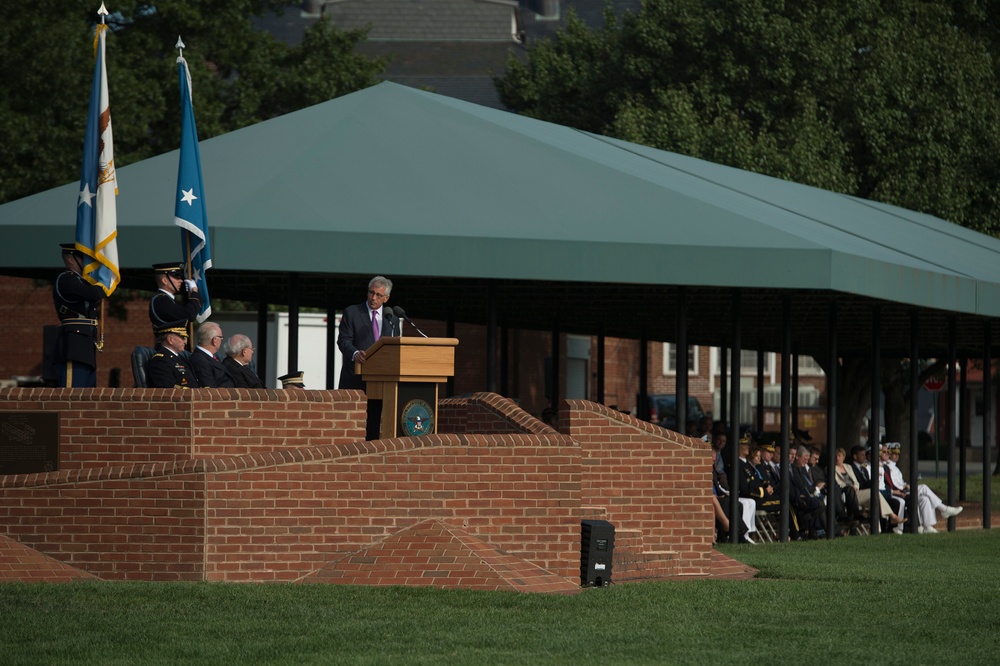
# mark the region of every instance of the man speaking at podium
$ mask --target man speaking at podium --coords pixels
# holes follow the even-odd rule
[[[355,372],[354,367],[355,362],[364,364],[366,360],[365,351],[383,336],[400,336],[400,328],[398,319],[394,318],[391,309],[384,307],[390,296],[393,282],[382,276],[376,276],[369,281],[366,302],[344,308],[339,329],[338,346],[343,356],[342,367],[338,389],[365,389],[365,384]],[[367,411],[366,438],[371,441],[379,438],[382,407],[382,401],[369,399]]]

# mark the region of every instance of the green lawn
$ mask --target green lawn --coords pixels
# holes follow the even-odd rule
[[[607,666],[622,664],[994,664],[1000,656],[1000,530],[972,530],[948,534],[859,537],[817,542],[723,547],[723,551],[761,570],[760,578],[751,581],[705,580],[620,585],[569,596],[312,585],[94,583],[61,585],[0,584],[0,664],[280,663],[285,664],[563,664]]]

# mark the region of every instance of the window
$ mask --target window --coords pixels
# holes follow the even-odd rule
[[[676,345],[669,343],[663,343],[663,375],[670,375],[676,374]],[[688,346],[688,372],[689,376],[698,374],[698,346]]]
[[[800,355],[798,358],[798,370],[800,376],[805,375],[815,376],[824,374],[823,370],[813,357]]]

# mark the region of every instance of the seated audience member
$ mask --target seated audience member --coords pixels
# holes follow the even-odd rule
[[[713,463],[712,468],[713,490],[713,501],[726,517],[725,528],[719,535],[719,541],[728,541],[730,525],[735,523],[739,529],[739,543],[756,543],[747,535],[752,525],[756,529],[755,505],[752,500],[740,499],[741,518],[735,521],[729,514],[730,504],[729,500],[730,492],[728,487],[721,479],[715,466],[715,460],[718,455],[717,449],[712,448]],[[723,524],[719,520],[719,515],[717,511],[716,516],[716,526],[719,530]]]
[[[229,371],[216,356],[222,344],[223,337],[221,327],[213,322],[204,322],[197,330],[195,336],[197,346],[191,354],[189,361],[198,379],[201,388],[235,388],[236,384]]]
[[[792,504],[798,517],[800,528],[804,536],[811,538],[821,538],[826,536],[825,500],[822,493],[825,483],[816,484],[813,480],[807,468],[810,452],[804,445],[796,448],[795,463],[790,471],[791,490],[790,495]]]
[[[838,485],[833,489],[824,488],[824,494],[828,503],[833,497],[836,519],[841,523],[854,523],[849,528],[858,527],[855,521],[859,521],[861,514],[855,492],[846,492]],[[823,482],[825,486],[827,478],[827,470],[820,465],[821,452],[817,447],[810,450],[809,470],[814,483]]]
[[[836,457],[835,470],[835,481],[844,496],[845,506],[855,507],[852,517],[857,520],[864,520],[871,500],[871,488],[869,483],[867,488],[862,490],[851,465],[846,463],[846,451],[838,446],[835,453]],[[897,515],[893,514],[888,504],[883,502],[880,514],[889,518],[892,525],[900,523]],[[862,447],[861,454],[865,453]]]
[[[871,504],[871,492],[876,489],[872,481],[871,467],[867,459],[867,449],[859,444],[851,448],[851,464],[844,466],[846,470],[856,483],[858,490],[859,505],[866,510],[870,510]],[[880,519],[888,519],[889,523],[898,534],[902,532],[901,526],[904,521],[894,510],[882,494],[877,492]]]
[[[265,388],[264,384],[254,372],[250,369],[249,364],[252,360],[254,351],[251,340],[244,334],[235,334],[229,338],[224,349],[225,357],[222,362],[228,370],[235,383],[236,387],[242,388],[261,389]]]
[[[905,495],[901,497],[893,493],[887,482],[884,466],[888,461],[888,449],[884,441],[879,448],[879,459],[877,463],[872,466],[872,475],[878,477],[879,491],[894,509],[895,513],[901,517],[906,518],[906,506]],[[894,531],[897,533],[902,533],[902,527],[900,524]]]
[[[964,507],[954,507],[946,505],[926,484],[918,484],[917,488],[918,510],[918,533],[936,533],[937,512],[945,519],[958,515]],[[904,498],[910,489],[910,485],[905,482],[902,472],[897,465],[901,452],[901,445],[897,442],[891,442],[887,444],[888,454],[888,460],[884,467],[888,469],[887,485],[891,485],[892,490],[898,489],[902,491]]]
[[[182,353],[187,343],[187,320],[182,320],[161,326],[155,329],[156,341],[155,351],[146,364],[147,385],[151,388],[178,388],[187,389],[200,387],[193,370]]]
[[[775,488],[767,482],[762,472],[758,468],[761,462],[761,452],[757,444],[751,443],[749,437],[746,437],[739,442],[741,456],[740,461],[741,470],[740,479],[740,496],[752,498],[756,505],[756,510],[775,512],[780,509],[780,497],[775,493]]]

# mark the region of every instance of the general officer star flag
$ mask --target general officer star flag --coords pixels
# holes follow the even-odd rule
[[[75,241],[76,249],[87,256],[82,275],[89,283],[99,286],[110,297],[120,281],[117,241],[116,197],[118,192],[115,166],[105,58],[105,42],[107,27],[103,22],[96,27],[94,48],[96,59],[85,135],[80,190],[78,199]],[[99,14],[108,15],[103,2]]]
[[[182,229],[182,256],[187,257],[190,268],[189,278],[196,281],[202,308],[197,320],[202,323],[212,314],[205,273],[212,266],[199,146],[191,93],[191,80],[186,61],[182,56],[177,58],[181,99],[182,128],[174,223]],[[179,41],[177,45],[183,49],[183,44]]]

